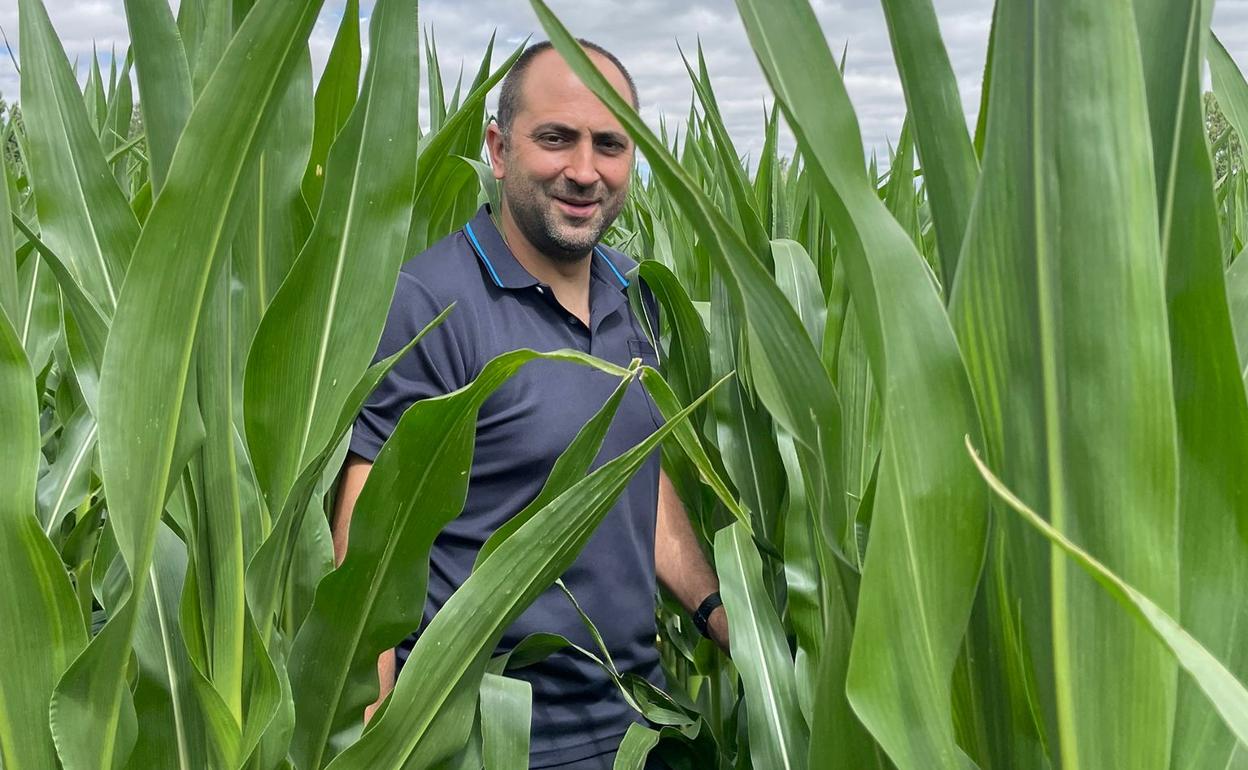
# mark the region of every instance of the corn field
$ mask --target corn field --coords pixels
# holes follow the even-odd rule
[[[20,0],[22,120],[4,124],[0,223],[0,768],[436,768],[504,770],[527,767],[531,691],[508,673],[569,644],[547,634],[495,655],[504,629],[566,570],[644,458],[656,448],[718,573],[732,638],[731,658],[700,636],[672,597],[660,596],[659,641],[668,690],[616,669],[606,649],[586,649],[646,720],[626,733],[615,767],[640,769],[651,754],[678,769],[1248,769],[1248,179],[1237,139],[1248,137],[1248,83],[1209,29],[1213,0],[997,0],[978,122],[969,130],[931,0],[882,0],[909,116],[887,162],[868,161],[842,73],[806,0],[736,0],[741,20],[774,96],[762,154],[747,161],[732,144],[702,55],[686,62],[696,97],[680,133],[653,132],[609,85],[542,0],[530,0],[548,37],[633,136],[646,165],[608,239],[633,257],[660,303],[662,368],[621,368],[579,353],[519,351],[496,358],[471,386],[410,408],[378,458],[353,516],[350,554],[335,569],[327,519],[355,413],[400,355],[372,362],[401,263],[460,226],[497,191],[482,158],[487,96],[519,53],[486,50],[470,83],[442,83],[435,46],[421,39],[416,0],[377,0],[364,68],[358,0],[349,0],[324,74],[314,83],[307,43],[322,0],[181,0],[124,0],[132,45],[122,64],[78,80],[40,0]],[[668,419],[650,439],[589,474],[613,411],[609,401],[558,461],[538,501],[482,551],[472,575],[422,634],[390,695],[364,730],[362,712],[377,696],[376,657],[418,628],[432,540],[463,504],[478,406],[528,360],[568,359],[644,385]],[[1204,83],[1210,83],[1227,127],[1208,137]],[[797,139],[795,152],[781,152],[782,125]]]

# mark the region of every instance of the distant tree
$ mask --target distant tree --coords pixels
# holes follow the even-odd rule
[[[1242,139],[1231,126],[1212,92],[1205,92],[1204,97],[1205,121],[1209,141],[1214,150],[1215,176],[1219,179],[1231,172],[1241,172],[1245,167]]]

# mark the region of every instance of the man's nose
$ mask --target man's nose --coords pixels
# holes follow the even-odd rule
[[[579,142],[571,153],[564,171],[565,177],[581,187],[590,187],[598,181],[599,175],[595,166],[592,143]]]

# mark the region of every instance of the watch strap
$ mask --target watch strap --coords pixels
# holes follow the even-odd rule
[[[709,639],[710,637],[708,626],[709,617],[713,611],[723,603],[719,592],[717,591],[708,595],[700,604],[692,616],[693,623],[701,635]]]

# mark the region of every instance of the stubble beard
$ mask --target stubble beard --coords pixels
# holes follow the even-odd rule
[[[622,210],[626,191],[591,195],[593,188],[573,188],[566,185],[553,185],[548,190],[539,183],[510,177],[504,179],[502,187],[505,201],[517,226],[529,242],[541,253],[554,261],[565,263],[574,263],[585,259]],[[557,194],[572,198],[593,197],[600,199],[597,210],[583,225],[572,227],[558,210],[552,197]]]

